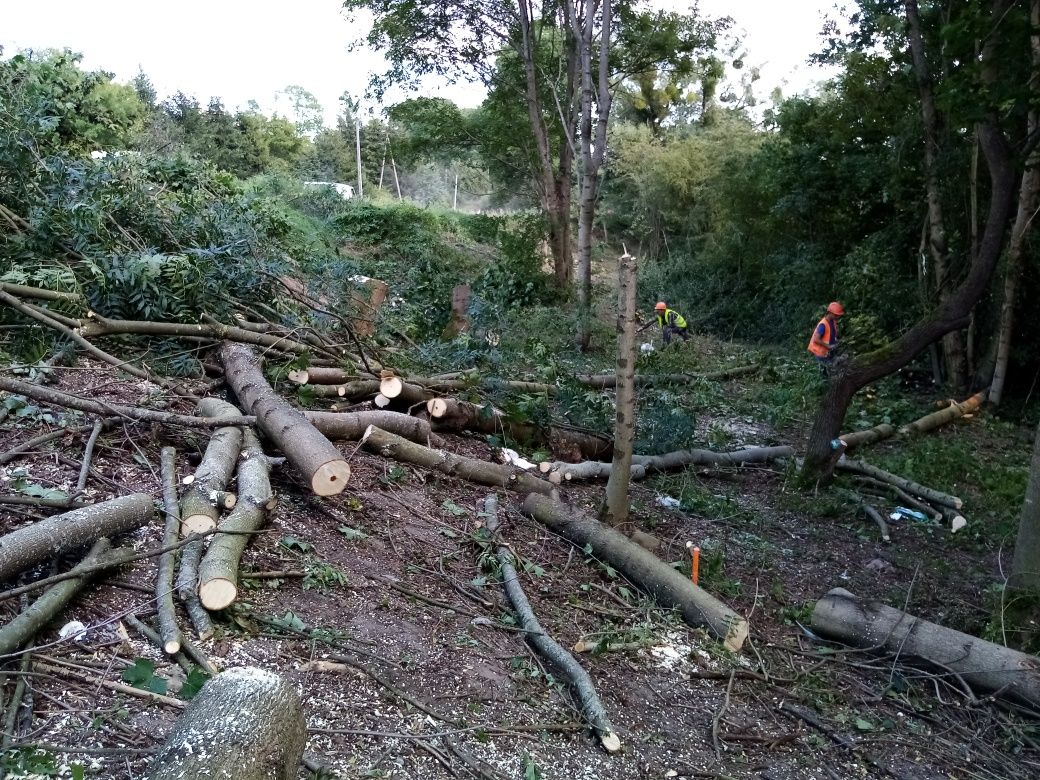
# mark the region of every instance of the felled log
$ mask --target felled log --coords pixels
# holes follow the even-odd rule
[[[883,423],[871,428],[863,430],[842,434],[838,437],[845,443],[847,449],[853,449],[857,447],[866,445],[890,438],[897,432],[893,425],[887,423]]]
[[[649,472],[662,472],[680,469],[690,466],[710,466],[714,467],[739,466],[749,463],[761,463],[795,456],[791,446],[776,446],[774,447],[751,447],[729,452],[720,452],[698,449],[681,450],[654,456],[640,455],[633,456],[633,465],[643,465]]]
[[[861,507],[865,514],[875,522],[879,529],[883,541],[887,543],[891,541],[891,539],[887,523],[878,510],[874,507],[864,502]]]
[[[924,486],[861,461],[841,457],[836,464],[837,469],[870,477],[882,482],[892,484],[907,492],[922,498],[930,503],[961,510],[964,502],[959,498]]]
[[[960,403],[953,403],[941,410],[927,415],[899,429],[901,434],[922,433],[933,430],[963,416],[979,409],[985,401],[988,393],[988,387]]]
[[[155,507],[151,496],[143,493],[136,493],[55,515],[0,537],[0,582],[52,556],[88,545],[103,537],[109,537],[136,529],[147,524],[153,519]]]
[[[392,411],[377,410],[352,413],[320,412],[308,411],[304,412],[307,419],[323,434],[330,439],[355,441],[361,439],[368,427],[373,425],[381,429],[418,443],[424,444],[430,442],[432,435],[430,424],[426,420]]]
[[[445,474],[480,484],[534,492],[547,495],[553,490],[553,485],[521,469],[509,465],[486,462],[413,443],[399,436],[382,430],[371,425],[362,438],[363,445],[373,453],[400,461],[410,463]]]
[[[696,626],[707,626],[730,651],[739,651],[749,632],[747,621],[663,561],[616,530],[593,519],[574,513],[562,504],[541,495],[529,494],[523,504],[523,511],[581,548],[590,545],[594,555],[622,573],[633,583],[646,591],[663,606],[677,608],[687,623]]]
[[[588,673],[569,652],[546,633],[540,624],[525,594],[515,567],[513,555],[507,545],[503,544],[498,547],[496,554],[500,565],[502,585],[518,618],[518,625],[525,633],[525,639],[532,644],[541,656],[564,675],[576,694],[583,714],[607,751],[613,754],[620,750],[621,742],[597,693],[592,679]],[[498,527],[497,513],[498,505],[497,496],[491,495],[486,498],[484,504],[486,527],[493,534],[497,533]]]
[[[378,379],[353,380],[342,384],[307,384],[308,392],[316,398],[341,398],[345,400],[358,401],[370,399],[379,393],[380,383]]]
[[[380,378],[379,394],[388,399],[399,399],[399,403],[410,404],[424,403],[433,396],[433,392],[421,385],[405,381],[390,372]]]
[[[85,573],[81,576],[69,579],[54,585],[46,591],[24,611],[0,627],[0,657],[15,652],[28,642],[68,604],[95,572]],[[107,538],[101,538],[94,543],[87,555],[71,572],[76,572],[86,567],[104,563],[103,556],[112,546]],[[118,564],[113,560],[112,567]]]
[[[816,603],[811,620],[813,630],[819,634],[853,646],[875,649],[880,653],[897,653],[900,657],[936,667],[943,673],[954,673],[974,690],[994,694],[1023,702],[1035,708],[1040,708],[1040,663],[1037,658],[913,616],[884,604],[864,600],[841,588],[834,588]]]
[[[272,672],[252,667],[240,667],[227,670],[208,681],[174,725],[173,730],[150,764],[145,780],[293,780],[297,778],[306,740],[306,725],[301,701],[293,686]]]
[[[219,494],[224,491],[234,471],[241,447],[242,433],[240,427],[226,426],[216,430],[210,438],[202,459],[186,492],[180,501],[181,531],[184,536],[194,533],[203,533],[215,527],[220,517]],[[201,416],[212,418],[234,418],[242,416],[240,410],[231,404],[216,398],[206,398],[199,402],[197,409]]]
[[[337,449],[298,411],[277,395],[265,379],[254,354],[248,347],[226,341],[220,348],[221,361],[225,367],[228,382],[242,405],[257,417],[257,426],[279,447],[289,460],[307,479],[314,493],[321,496],[338,494],[345,488],[350,475],[350,468]]]
[[[762,369],[760,364],[734,367],[713,372],[682,374],[650,374],[636,375],[635,380],[637,386],[644,387],[667,384],[681,384],[699,380],[722,381],[755,373]],[[616,387],[616,374],[607,374],[589,375],[577,375],[576,379],[579,383],[591,387],[603,389]]]
[[[539,464],[539,470],[547,475],[548,480],[556,484],[560,484],[565,481],[585,481],[599,479],[608,479],[612,469],[612,462],[586,461],[578,463],[556,462],[545,461]],[[644,465],[633,464],[630,468],[630,480],[640,480],[645,478],[647,471]]]
[[[287,377],[290,382],[302,385],[339,385],[361,378],[354,372],[334,367],[318,367],[312,366],[305,369],[292,370],[288,372]]]
[[[551,425],[544,429],[536,425],[510,421],[506,415],[489,404],[481,405],[446,397],[436,397],[427,401],[426,407],[436,429],[444,431],[468,431],[491,435],[505,435],[519,442],[547,442],[556,450],[577,453],[579,457],[594,459],[611,457],[613,453],[613,440],[608,436],[565,425]]]
[[[180,629],[177,624],[173,597],[176,550],[168,550],[161,554],[158,561],[155,593],[158,613],[159,632],[162,640],[162,647],[167,654],[174,655],[180,651],[182,642]],[[177,498],[176,477],[176,450],[172,447],[163,447],[160,454],[160,468],[165,519],[163,542],[163,547],[169,547],[177,541],[180,524],[180,511]]]
[[[256,531],[264,524],[272,495],[269,478],[270,463],[255,435],[248,430],[243,433],[243,448],[238,467],[238,501],[234,509],[221,523],[198,567],[199,578],[198,591],[201,602],[206,609],[214,611],[224,609],[237,598],[238,569],[241,556],[250,537],[249,532]]]

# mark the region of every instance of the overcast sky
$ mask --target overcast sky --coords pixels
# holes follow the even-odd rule
[[[268,112],[276,108],[274,94],[287,85],[298,84],[316,95],[330,119],[336,115],[338,97],[345,89],[355,95],[363,93],[370,73],[381,69],[382,57],[366,51],[347,52],[348,44],[366,32],[344,19],[340,0],[299,0],[294,4],[259,0],[179,0],[173,4],[134,0],[27,0],[4,3],[0,23],[0,41],[7,57],[19,48],[70,48],[83,54],[85,68],[113,71],[118,81],[129,81],[141,68],[151,77],[161,99],[178,90],[195,95],[204,105],[212,95],[221,97],[228,108],[244,107],[252,99]],[[785,96],[805,90],[822,75],[804,62],[817,48],[823,15],[832,8],[835,0],[700,0],[703,15],[732,15],[738,30],[746,31],[747,66],[762,66],[761,94],[767,95],[774,86],[782,86]],[[431,86],[430,92],[475,106],[483,96],[474,86]],[[659,4],[681,9],[690,5],[676,0],[659,0]]]

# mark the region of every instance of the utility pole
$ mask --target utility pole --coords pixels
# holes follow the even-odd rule
[[[453,203],[453,210],[457,210],[458,183],[459,177],[456,171],[455,178],[454,192]]]

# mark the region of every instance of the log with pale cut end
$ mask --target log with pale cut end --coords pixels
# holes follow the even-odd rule
[[[218,494],[224,491],[234,471],[241,447],[242,433],[239,427],[230,426],[217,429],[210,438],[202,459],[191,481],[183,481],[189,488],[180,501],[181,534],[187,536],[193,533],[205,533],[216,526],[220,516],[220,508],[216,499]],[[204,398],[199,403],[197,409],[198,415],[216,419],[241,417],[240,409],[229,403],[215,398]]]
[[[368,450],[382,456],[409,463],[480,484],[526,491],[532,491],[547,495],[554,489],[551,484],[523,470],[509,465],[486,462],[413,443],[401,437],[370,425],[361,441]]]
[[[988,394],[988,387],[960,403],[952,403],[944,409],[925,416],[900,429],[901,434],[923,433],[935,429],[975,411],[979,409],[985,401]]]
[[[316,398],[344,398],[354,401],[358,401],[372,398],[379,393],[380,380],[370,379],[372,380],[358,380],[340,384],[307,384],[308,392]]]
[[[174,574],[176,563],[176,550],[170,549],[160,555],[158,562],[155,592],[158,615],[159,631],[164,651],[171,656],[180,652],[182,641],[181,633],[177,624],[174,602]],[[177,498],[176,479],[176,450],[172,447],[163,447],[160,453],[160,470],[165,520],[163,542],[163,547],[168,548],[176,543],[180,524],[180,511]]]
[[[840,470],[871,477],[879,481],[892,484],[935,505],[958,509],[963,508],[963,501],[959,498],[924,486],[866,463],[860,460],[852,460],[843,456],[838,459],[835,467]]]
[[[306,742],[306,724],[301,701],[293,686],[274,673],[253,667],[241,667],[224,671],[206,683],[174,725],[172,732],[151,762],[144,780],[296,780]]]
[[[272,497],[269,476],[270,463],[255,435],[247,429],[244,433],[242,455],[238,468],[238,501],[235,508],[221,523],[198,567],[199,580],[198,593],[203,606],[212,611],[224,609],[236,599],[239,561],[252,532],[258,530],[265,523],[268,504]]]
[[[648,472],[661,472],[679,469],[691,466],[740,466],[747,463],[760,463],[794,457],[794,449],[788,446],[748,447],[740,450],[728,452],[719,452],[697,449],[681,450],[654,456],[640,455],[633,456],[633,464],[644,466]]]
[[[609,478],[612,468],[612,462],[586,461],[578,463],[558,462],[543,462],[538,466],[542,472],[549,474],[551,480],[553,475],[558,475],[560,481],[584,481]],[[630,480],[640,480],[646,477],[647,470],[645,465],[634,463],[630,467]]]
[[[334,445],[315,428],[302,414],[277,395],[265,379],[255,356],[248,347],[226,341],[220,348],[221,361],[225,367],[227,380],[239,400],[257,419],[257,425],[282,451],[290,462],[306,477],[313,492],[321,496],[338,494],[344,490],[350,475],[350,468]]]
[[[882,540],[887,543],[891,541],[888,526],[886,522],[878,510],[865,502],[862,506],[864,513],[873,520],[877,525],[881,534]]]
[[[384,396],[389,399],[395,398],[401,394],[404,384],[400,378],[390,373],[381,377],[380,384],[380,393]]]
[[[227,491],[213,491],[210,496],[212,502],[218,507],[229,510],[233,508],[237,502],[237,497],[235,493]]]
[[[379,393],[374,397],[373,401],[373,405],[379,409],[384,410],[391,405],[391,399],[381,393]]]
[[[350,413],[320,412],[306,411],[304,416],[323,434],[331,440],[360,440],[369,426],[372,425],[418,443],[428,443],[432,436],[430,425],[427,421],[409,415],[396,412],[379,410]]]
[[[650,594],[663,606],[677,608],[687,623],[697,626],[707,626],[729,650],[739,651],[748,635],[749,626],[746,620],[663,561],[616,530],[596,520],[574,513],[567,507],[542,495],[529,494],[523,504],[523,511],[581,548],[590,545],[595,556],[624,574],[630,581]]]
[[[305,370],[289,371],[287,378],[292,382],[298,384],[321,385],[343,385],[357,378],[357,374],[343,369],[331,367],[312,366]]]
[[[155,506],[151,495],[137,493],[80,508],[63,514],[55,515],[0,537],[0,582],[55,555],[86,546],[103,537],[110,537],[137,529],[151,522],[155,515]]]
[[[0,656],[14,653],[27,643],[62,610],[97,571],[93,571],[54,585],[46,591],[24,611],[0,627]],[[85,558],[72,571],[103,564],[105,560],[104,555],[112,546],[107,538],[102,538],[95,542]],[[113,561],[112,566],[118,565],[118,561]]]
[[[852,646],[869,648],[880,653],[897,653],[900,658],[936,667],[952,685],[951,671],[974,690],[1024,702],[1035,708],[1040,708],[1040,659],[916,617],[886,605],[861,599],[844,589],[835,588],[818,601],[812,615],[812,628],[816,633]]]
[[[895,434],[896,430],[894,425],[883,423],[868,429],[852,432],[840,435],[840,439],[845,442],[846,448],[851,450],[857,447],[863,446],[890,438]]]
[[[596,733],[605,749],[611,754],[619,752],[621,746],[620,739],[611,724],[605,708],[597,693],[592,678],[570,653],[546,633],[540,624],[521,585],[515,566],[514,556],[507,546],[503,544],[497,548],[497,557],[500,564],[502,585],[519,619],[519,626],[525,633],[525,637],[546,660],[564,675],[577,695],[582,713]],[[498,529],[498,501],[495,495],[485,498],[484,509],[487,529],[494,535]]]

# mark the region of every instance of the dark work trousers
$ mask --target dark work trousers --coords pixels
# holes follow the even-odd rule
[[[681,337],[686,342],[690,337],[687,328],[681,328],[670,325],[665,325],[662,329],[662,340],[664,344],[670,343],[674,335]]]

